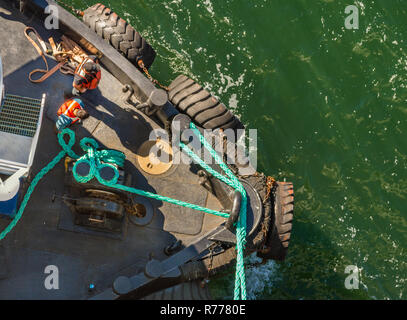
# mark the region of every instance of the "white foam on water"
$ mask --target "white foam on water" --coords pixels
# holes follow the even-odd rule
[[[206,7],[206,9],[210,14],[213,17],[215,14],[212,2],[209,0],[204,0],[203,3]]]
[[[274,260],[269,260],[264,264],[255,266],[251,266],[247,267],[246,272],[246,276],[247,298],[251,300],[255,300],[261,296],[266,290],[270,292],[273,286],[273,281],[278,280],[281,278],[279,274],[279,267]],[[254,252],[247,260],[248,264],[255,263],[259,263],[263,260],[257,257]]]
[[[239,100],[238,102],[237,95],[235,94],[236,93],[232,94],[229,100],[229,109],[233,110],[237,108],[238,106]]]

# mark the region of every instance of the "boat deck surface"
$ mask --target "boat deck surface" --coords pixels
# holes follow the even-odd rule
[[[87,288],[90,283],[95,284],[97,291],[110,287],[114,279],[120,275],[132,275],[141,271],[151,254],[158,260],[166,259],[162,249],[180,238],[185,244],[223,222],[221,218],[151,200],[155,213],[152,222],[145,228],[126,223],[123,239],[63,230],[59,228],[61,211],[64,206],[62,200],[51,201],[52,194],[63,195],[66,191],[64,185],[64,165],[61,163],[40,182],[32,196],[21,220],[10,234],[0,242],[0,299],[86,299],[90,295]],[[104,147],[123,151],[127,158],[125,170],[132,175],[132,186],[216,209],[221,208],[216,199],[200,186],[194,170],[188,165],[175,165],[166,173],[158,177],[142,173],[136,161],[137,150],[142,143],[148,139],[151,130],[159,127],[155,122],[136,110],[134,106],[125,103],[122,84],[102,67],[102,79],[98,88],[83,95],[83,100],[91,117],[75,128],[77,144],[74,149],[79,155],[78,140],[86,136],[92,136]],[[47,95],[43,122],[32,173],[37,173],[61,151],[54,132],[56,111],[63,102],[63,91],[71,89],[72,77],[57,72],[41,84],[30,83],[28,73],[34,69],[44,67],[44,63],[23,33],[25,26],[33,26],[45,40],[52,36],[58,41],[60,36],[56,30],[46,30],[38,21],[29,19],[13,8],[4,0],[0,0],[0,55],[3,61],[5,89],[7,93],[40,99],[43,93]],[[47,265],[56,265],[59,270],[59,290],[45,290],[44,283],[46,276],[44,270]],[[0,218],[0,230],[4,229],[11,220]],[[48,58],[50,68],[57,63]]]

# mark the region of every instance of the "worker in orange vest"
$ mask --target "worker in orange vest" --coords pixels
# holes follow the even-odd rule
[[[96,56],[92,55],[83,60],[81,64],[79,64],[75,71],[74,77],[72,95],[78,96],[88,90],[92,90],[96,88],[100,82],[101,76],[101,69],[99,64],[99,60]]]
[[[86,119],[90,115],[85,111],[83,101],[77,98],[69,99],[65,101],[57,111],[58,119],[56,122],[56,130],[59,132],[64,129],[72,125],[80,120]]]

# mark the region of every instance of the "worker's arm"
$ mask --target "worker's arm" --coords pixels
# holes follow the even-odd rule
[[[61,131],[72,124],[72,119],[64,115],[60,115],[57,120],[56,123],[56,127],[59,132]]]
[[[82,93],[86,91],[86,89],[83,84],[87,81],[83,78],[76,75],[74,76],[73,87],[78,90]]]

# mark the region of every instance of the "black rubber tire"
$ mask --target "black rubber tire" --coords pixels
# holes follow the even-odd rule
[[[139,58],[143,60],[144,64],[147,69],[151,66],[156,56],[156,52],[136,30],[123,19],[102,4],[98,3],[84,11],[83,20],[85,24],[116,49],[120,52],[130,61],[138,67]]]
[[[273,218],[273,209],[272,211],[273,200],[271,195],[265,200],[267,193],[267,178],[262,172],[257,174],[240,178],[251,185],[257,192],[263,204],[263,220],[256,231],[252,236],[247,238],[246,250],[249,250],[251,252],[256,251],[263,247],[267,238],[267,235],[270,229]]]
[[[141,299],[143,300],[211,300],[211,297],[208,288],[209,287],[205,284],[202,288],[201,281],[193,281],[189,282],[185,282],[169,288],[155,292]]]
[[[274,215],[272,223],[272,228],[269,233],[265,245],[265,249],[258,252],[257,255],[262,258],[283,261],[286,256],[291,236],[294,205],[294,197],[293,184],[289,182],[276,182],[277,185],[274,191],[275,196],[274,199]]]
[[[243,129],[244,127],[238,118],[234,115],[227,108],[200,85],[193,80],[184,75],[180,75],[170,84],[168,94],[170,102],[182,113],[186,114],[200,127],[208,129],[216,129],[220,128],[225,129]]]

